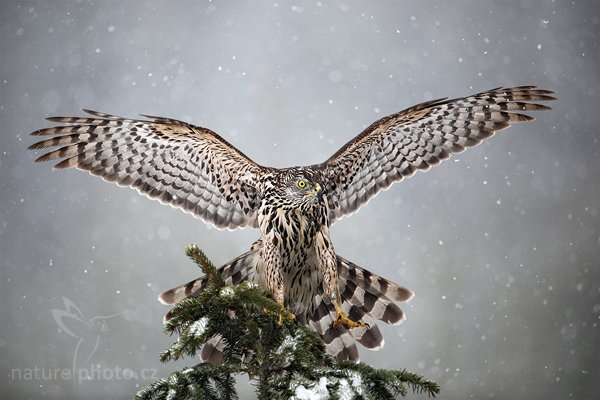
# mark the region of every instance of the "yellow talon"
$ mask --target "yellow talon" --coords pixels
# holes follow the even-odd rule
[[[279,325],[283,325],[284,321],[290,319],[288,320],[293,320],[295,319],[295,315],[287,310],[284,305],[283,301],[278,301],[278,303],[281,309],[278,313],[278,323]]]
[[[360,327],[365,327],[369,328],[369,325],[361,321],[353,321],[347,317],[339,306],[335,303],[336,312],[337,316],[335,321],[333,323],[332,327],[335,328],[343,324],[349,329]]]

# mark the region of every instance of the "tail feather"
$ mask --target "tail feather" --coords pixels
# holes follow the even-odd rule
[[[342,297],[344,300],[361,309],[363,314],[367,314],[376,319],[394,325],[401,323],[405,318],[404,313],[401,308],[383,294],[375,294],[360,287],[353,281],[349,281],[340,277],[339,282]]]
[[[349,335],[366,348],[372,350],[378,350],[383,347],[384,339],[382,334],[373,317],[365,312],[364,308],[354,305],[346,298],[342,294],[342,309],[351,320],[356,321],[361,321],[367,324],[367,327],[357,327],[349,330]]]
[[[233,286],[237,285],[246,280],[257,282],[256,265],[258,261],[258,251],[263,243],[259,240],[254,243],[249,251],[217,269],[224,280],[226,285]],[[194,297],[200,294],[208,285],[209,281],[207,276],[203,276],[187,283],[161,293],[158,298],[161,303],[169,305],[175,304],[185,299]],[[221,365],[223,362],[223,355],[224,343],[222,337],[217,335],[204,344],[201,350],[200,358],[203,362],[207,362],[214,365]],[[172,315],[170,310],[163,319],[169,320]]]
[[[225,281],[228,286],[235,286],[246,280],[256,281],[256,265],[259,255],[255,248],[256,242],[252,247],[252,249],[219,268],[218,271]],[[200,294],[207,286],[209,282],[209,277],[203,276],[187,283],[161,293],[157,299],[162,303],[168,305],[175,304],[184,299],[194,297]]]
[[[202,346],[200,358],[203,362],[207,362],[213,365],[221,365],[223,362],[223,353],[224,345],[222,337],[218,335],[213,337],[207,342]]]
[[[360,267],[338,255],[337,254],[338,274],[339,276],[355,283],[364,290],[379,296],[383,295],[393,301],[409,301],[415,294],[409,289],[396,284],[380,276]]]
[[[322,338],[325,343],[327,350],[332,356],[338,360],[351,360],[356,361],[359,357],[355,341],[345,326],[339,326],[333,329],[333,323],[336,316],[335,310],[332,304],[328,304],[323,300],[322,296],[319,294],[315,296],[315,301],[318,305],[314,312],[313,317],[308,322],[309,326]]]
[[[372,350],[378,350],[384,346],[384,338],[376,323],[376,319],[391,324],[399,324],[405,319],[403,311],[394,301],[407,301],[413,296],[413,292],[354,264],[338,255],[337,259],[339,283],[339,288],[341,293],[342,309],[351,320],[365,322],[369,327],[359,327],[348,330],[342,326],[333,329],[332,325],[336,315],[334,306],[325,302],[321,295],[315,296],[316,308],[310,323],[323,338],[327,345],[328,351],[339,360],[349,359],[358,360],[358,355],[354,341],[358,342],[365,347]],[[334,340],[333,331],[337,334],[340,340]]]
[[[390,324],[398,324],[404,320],[404,313],[395,302],[410,300],[414,294],[411,290],[405,288],[362,268],[338,255],[337,264],[342,309],[351,320],[364,322],[370,326],[348,329],[342,325],[333,328],[333,323],[337,316],[334,304],[324,301],[321,288],[314,296],[314,311],[308,315],[298,315],[298,322],[308,324],[325,342],[328,352],[338,360],[351,360],[355,361],[359,358],[356,342],[369,349],[377,350],[384,346],[384,339],[376,323],[378,320]],[[250,250],[218,269],[227,284],[233,286],[247,280],[258,282],[257,268],[262,242],[258,239]],[[164,304],[174,304],[184,299],[199,295],[208,285],[208,278],[204,276],[162,293],[158,299]],[[216,365],[222,364],[224,343],[220,336],[215,336],[205,343],[201,351],[201,360]],[[172,314],[168,313],[164,319],[169,319]]]

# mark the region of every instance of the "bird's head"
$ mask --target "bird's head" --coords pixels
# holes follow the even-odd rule
[[[282,179],[284,194],[285,198],[291,200],[296,206],[300,204],[315,205],[323,202],[324,190],[323,186],[320,182],[322,181],[321,177],[315,172],[305,168],[290,168],[284,172]]]

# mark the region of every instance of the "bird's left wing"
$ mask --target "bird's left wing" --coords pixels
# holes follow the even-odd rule
[[[32,132],[34,136],[57,135],[31,145],[30,149],[56,148],[40,157],[35,161],[62,160],[54,167],[59,169],[74,167],[123,186],[129,186],[148,197],[180,209],[220,228],[232,229],[245,226],[257,227],[257,211],[260,204],[260,178],[268,169],[255,163],[214,132],[184,122],[166,118],[146,116],[149,120],[129,119],[84,109],[94,117],[52,117],[47,120],[67,124]]]
[[[426,102],[378,120],[349,142],[325,162],[312,167],[322,171],[330,208],[330,221],[334,221],[356,210],[379,192],[388,188],[392,183],[413,175],[418,170],[426,170],[466,148],[477,145],[484,139],[515,122],[528,121],[534,119],[519,112],[545,110],[550,108],[536,102],[554,99],[552,92],[538,89],[532,85],[510,88],[499,88],[465,97],[449,100],[443,99]]]

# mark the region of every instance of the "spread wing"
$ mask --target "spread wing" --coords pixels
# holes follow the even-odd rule
[[[259,166],[215,133],[207,129],[171,119],[147,116],[148,120],[127,119],[94,111],[84,110],[94,117],[53,117],[48,120],[65,124],[32,132],[34,136],[57,135],[31,145],[29,149],[42,149],[54,147],[55,149],[39,157],[36,161],[63,160],[54,166],[59,169],[74,167],[123,186],[129,186],[150,198],[183,210],[220,228],[234,228],[248,226],[257,227],[257,210],[260,204],[259,184],[261,175],[268,169]]]
[[[424,171],[468,147],[472,147],[515,122],[530,121],[534,118],[519,112],[546,110],[550,108],[536,102],[555,99],[551,91],[541,90],[531,85],[511,88],[499,88],[466,97],[449,100],[443,99],[426,102],[378,120],[349,142],[325,162],[314,167],[321,170],[326,180],[325,184],[330,206],[330,222],[355,211],[379,192],[386,189],[393,183],[411,176],[418,170]]]

